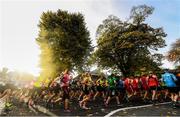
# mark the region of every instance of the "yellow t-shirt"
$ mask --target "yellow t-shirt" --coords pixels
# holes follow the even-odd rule
[[[99,78],[96,82],[97,85],[99,86],[103,86],[104,82],[104,80],[100,79]]]
[[[83,83],[84,83],[88,85],[92,82],[92,80],[90,76],[86,76],[85,78],[84,76]]]
[[[105,81],[105,85],[107,88],[108,84],[108,81],[106,79]]]

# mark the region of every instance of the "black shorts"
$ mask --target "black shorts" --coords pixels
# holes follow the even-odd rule
[[[118,94],[117,90],[113,88],[109,88],[108,92],[108,96],[113,97],[113,96],[117,96]]]
[[[163,90],[162,87],[158,86],[157,89],[157,91],[159,91]]]
[[[155,90],[157,90],[157,86],[150,86],[149,89],[150,91]]]
[[[60,89],[60,87],[55,87],[54,89],[54,93],[57,95],[59,93]]]
[[[125,88],[117,88],[117,91],[121,93],[124,93],[125,92]]]
[[[167,88],[170,94],[171,93],[178,93],[179,92],[178,87],[167,87]]]
[[[91,89],[93,92],[96,92],[96,90],[95,86],[92,86]]]
[[[100,92],[104,91],[104,88],[101,86],[97,86],[97,91]]]
[[[161,86],[162,90],[163,90],[167,89],[167,86]]]
[[[104,92],[107,92],[108,91],[108,87],[106,86],[104,86]]]
[[[85,95],[89,95],[90,91],[90,89],[86,84],[85,87],[84,86],[83,91]]]
[[[177,90],[180,91],[180,86],[177,86]]]
[[[63,89],[63,100],[68,99],[70,99],[69,92],[70,92],[69,87],[65,87],[61,88]]]
[[[75,92],[80,90],[80,88],[79,87],[75,87],[74,86],[73,91],[75,91]]]

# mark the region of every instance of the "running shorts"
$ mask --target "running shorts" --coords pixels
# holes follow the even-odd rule
[[[167,87],[167,88],[170,93],[178,93],[179,92],[178,87]]]

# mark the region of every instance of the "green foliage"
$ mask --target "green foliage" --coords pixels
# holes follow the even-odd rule
[[[178,40],[176,42],[172,44],[172,48],[171,49],[168,53],[168,57],[167,55],[168,60],[176,63],[180,63],[180,39],[176,39]]]
[[[75,69],[79,69],[77,70],[83,69],[84,62],[86,61],[88,56],[89,56],[91,49],[91,42],[89,36],[89,31],[87,30],[83,15],[79,13],[69,13],[66,11],[59,10],[56,12],[49,11],[43,13],[40,20],[39,27],[40,29],[38,38],[36,40],[41,50],[40,59],[40,66],[42,70],[40,78],[43,79],[49,77],[54,77],[58,74],[62,72],[63,70],[68,68],[70,70]]]
[[[0,69],[0,78],[5,79],[7,79],[8,75],[8,68],[4,67],[3,67],[1,71]]]
[[[137,23],[138,24],[144,21],[145,21],[146,18],[153,13],[154,9],[152,6],[150,7],[146,5],[138,5],[140,6],[135,6],[131,9],[130,18],[133,19],[133,23]]]
[[[144,67],[145,71],[151,70],[156,71],[154,70],[159,70],[159,66],[161,65],[161,59],[164,57],[160,54],[152,53],[151,50],[156,51],[160,48],[164,47],[165,46],[165,42],[164,38],[166,35],[163,30],[162,28],[154,28],[147,24],[143,22],[148,15],[152,14],[154,8],[143,5],[144,6],[141,6],[133,7],[130,18],[134,21],[132,23],[128,21],[122,22],[118,17],[110,15],[107,19],[106,18],[103,22],[98,28],[96,38],[97,36],[97,45],[98,49],[95,51],[94,55],[97,57],[95,61],[101,66],[106,68],[108,67],[112,68],[113,67],[118,67],[125,76],[132,75],[134,75]]]

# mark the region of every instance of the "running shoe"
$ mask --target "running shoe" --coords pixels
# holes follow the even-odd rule
[[[66,112],[70,113],[72,111],[68,109],[65,109],[64,112]]]
[[[124,105],[122,104],[117,104],[118,107],[122,107]]]
[[[90,108],[83,106],[82,109],[86,110],[90,110]]]

